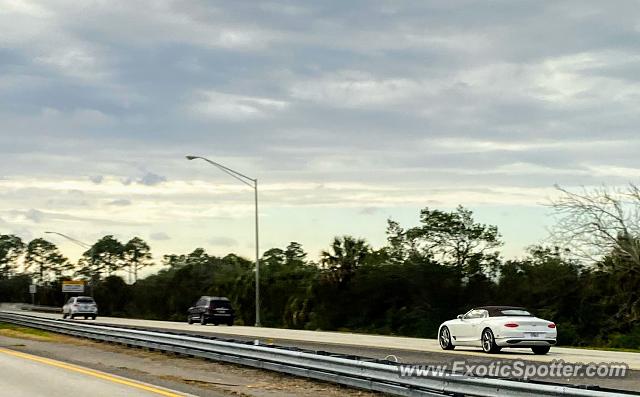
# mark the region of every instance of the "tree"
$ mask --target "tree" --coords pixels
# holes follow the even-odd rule
[[[17,264],[17,260],[24,253],[25,246],[20,237],[13,235],[4,235],[0,234],[0,279],[11,276]]]
[[[297,242],[291,242],[285,249],[284,253],[285,263],[288,265],[300,265],[305,264],[307,253],[303,249],[301,244]]]
[[[153,264],[151,261],[152,257],[149,245],[145,241],[138,237],[134,237],[125,244],[123,248],[123,256],[129,269],[129,275],[133,274],[134,283],[138,278],[138,271],[143,268]]]
[[[88,250],[83,255],[83,267],[78,273],[89,276],[95,281],[100,279],[103,273],[110,275],[123,268],[123,255],[124,247],[121,242],[116,239],[111,235],[106,235],[99,240]]]
[[[405,231],[398,223],[388,218],[387,223],[388,223],[386,232],[388,245],[386,249],[390,260],[395,263],[402,263],[407,259],[408,253],[407,240]]]
[[[170,269],[177,268],[184,266],[186,263],[186,255],[182,254],[181,255],[171,254],[165,254],[163,257],[162,263],[164,266],[168,266]]]
[[[501,237],[496,226],[476,223],[473,217],[473,212],[459,205],[454,212],[447,212],[425,208],[421,211],[420,218],[421,225],[407,230],[405,234],[412,252],[421,254],[427,257],[434,257],[461,270],[467,275],[477,274],[487,267],[496,264],[499,254],[497,250],[502,244]]]
[[[351,236],[343,236],[341,237],[335,237],[331,246],[331,251],[322,251],[320,261],[324,268],[328,270],[333,279],[339,284],[347,283],[359,267],[363,265],[367,257],[371,252],[370,246],[362,239],[357,239]]]
[[[263,263],[268,266],[276,266],[284,264],[285,260],[285,255],[283,250],[279,248],[272,248],[266,251],[265,251],[261,259],[261,263]]]
[[[55,244],[41,238],[37,238],[29,242],[27,246],[25,258],[25,270],[30,271],[39,282],[42,283],[61,277],[65,271],[71,270],[72,266],[65,257],[60,254]]]
[[[562,246],[569,247],[574,255],[582,259],[586,259],[594,263],[600,262],[606,256],[613,252],[621,260],[618,265],[624,267],[626,271],[640,272],[640,187],[630,183],[626,190],[603,187],[590,190],[584,188],[580,193],[573,192],[556,185],[562,196],[550,202],[550,206],[556,213],[558,220],[552,231],[551,236],[554,242]]]

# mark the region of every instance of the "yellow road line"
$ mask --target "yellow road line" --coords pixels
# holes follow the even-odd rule
[[[69,364],[55,360],[49,359],[11,350],[0,348],[0,353],[14,356],[45,364],[56,367],[61,368],[80,373],[116,383],[147,391],[153,393],[167,397],[185,397],[182,395],[141,383],[110,375],[103,372],[93,370]]]

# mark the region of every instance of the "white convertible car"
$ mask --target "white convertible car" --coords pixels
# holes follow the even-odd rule
[[[551,346],[556,344],[557,334],[556,325],[552,322],[535,317],[522,307],[502,306],[485,306],[472,309],[463,315],[458,315],[456,319],[444,322],[439,328],[438,335],[441,348],[448,351],[458,346],[464,346],[481,347],[486,353],[495,353],[506,347],[529,348],[536,354],[547,354]]]

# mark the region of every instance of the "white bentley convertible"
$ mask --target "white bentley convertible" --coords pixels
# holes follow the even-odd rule
[[[439,328],[438,335],[441,348],[448,351],[458,346],[482,347],[486,353],[495,353],[506,347],[529,348],[536,354],[547,354],[551,346],[556,344],[557,332],[556,325],[552,322],[535,317],[523,308],[508,306],[485,306],[472,309],[463,315],[458,315],[456,319],[444,322]]]

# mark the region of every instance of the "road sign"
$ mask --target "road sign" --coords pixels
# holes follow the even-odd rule
[[[35,294],[36,292],[36,286],[35,284],[31,284],[30,286],[29,284],[29,293],[31,294]]]
[[[71,280],[67,281],[63,281],[62,284],[62,292],[69,293],[82,293],[84,292],[84,288],[85,282],[81,280]]]

